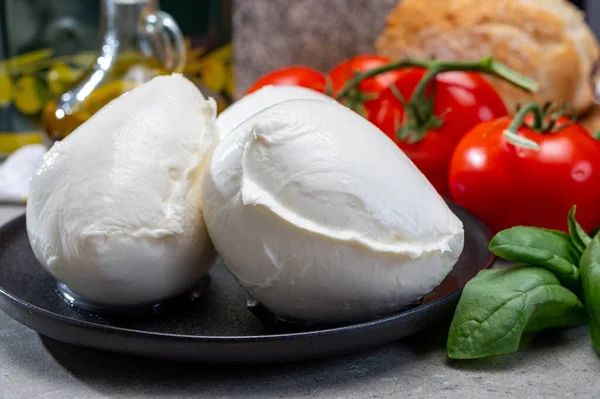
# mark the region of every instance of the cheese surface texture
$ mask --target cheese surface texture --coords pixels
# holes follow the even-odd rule
[[[210,152],[219,140],[215,122],[215,102],[211,99],[207,100],[192,83],[179,74],[157,78],[115,99],[62,141],[57,143],[47,152],[41,165],[32,179],[27,207],[27,229],[32,248],[38,260],[54,277],[91,302],[109,305],[129,305],[151,303],[180,293],[191,287],[208,272],[216,257],[203,220],[201,190],[203,172]]]
[[[219,129],[221,137],[225,136],[232,130],[247,119],[262,110],[283,101],[295,99],[313,99],[329,103],[335,101],[330,97],[311,89],[298,86],[279,85],[268,85],[244,96],[221,112],[217,117],[217,125]]]
[[[203,188],[204,215],[212,241],[229,269],[243,286],[259,301],[277,315],[296,320],[333,323],[364,320],[402,308],[437,286],[451,270],[462,250],[464,237],[462,224],[422,174],[392,141],[364,118],[337,103],[303,99],[284,101],[254,115],[228,133],[216,148],[206,172]]]

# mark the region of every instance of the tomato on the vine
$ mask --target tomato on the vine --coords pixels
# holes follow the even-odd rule
[[[600,222],[600,142],[591,137],[585,129],[560,116],[549,129],[550,118],[543,113],[538,113],[537,126],[526,126],[521,123],[525,111],[515,117],[514,121],[506,117],[480,124],[470,131],[459,143],[450,163],[449,184],[453,199],[481,218],[493,232],[517,225],[527,225],[553,229],[568,230],[565,216],[573,205],[577,205],[577,219],[585,230],[591,232]],[[535,121],[529,114],[524,121],[535,125]]]
[[[364,115],[365,109],[371,103],[386,89],[404,73],[404,70],[393,70],[363,80],[346,95],[341,101],[344,104]],[[358,55],[342,62],[333,68],[327,76],[328,82],[333,95],[337,94],[342,88],[358,74],[389,64],[391,60],[389,58],[377,55]]]
[[[279,69],[278,69],[259,78],[250,88],[246,93],[247,94],[251,93],[267,85],[285,85],[300,86],[312,89],[320,92],[324,92],[326,84],[325,76],[320,72],[312,68],[304,66],[291,66]]]
[[[318,71],[305,67],[291,67],[278,70],[264,76],[253,85],[248,93],[268,84],[304,86],[325,92],[340,102],[366,117],[391,137],[425,175],[441,195],[448,196],[448,167],[452,153],[462,136],[471,128],[481,122],[507,115],[507,110],[501,98],[493,88],[478,72],[489,74],[500,78],[524,90],[535,91],[537,87],[536,83],[512,70],[490,57],[475,61],[446,61],[409,58],[394,61],[378,55],[360,55],[344,61],[331,70],[326,79]]]
[[[395,141],[398,145],[424,174],[442,196],[449,196],[448,181],[448,168],[451,156],[456,146],[465,133],[481,122],[507,115],[507,110],[500,96],[490,84],[479,73],[457,71],[445,72],[435,75],[433,82],[429,82],[424,93],[419,93],[418,98],[414,98],[415,89],[428,71],[422,68],[412,68],[406,71],[388,88],[381,93],[379,97],[367,104],[367,113],[369,120]]]

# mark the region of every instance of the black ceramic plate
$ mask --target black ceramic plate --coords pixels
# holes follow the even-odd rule
[[[54,280],[44,271],[35,258],[27,239],[24,216],[19,217],[0,228],[0,308],[13,318],[44,335],[67,343],[132,354],[179,360],[237,364],[296,361],[344,354],[386,344],[417,332],[450,315],[455,307],[463,285],[481,270],[490,266],[493,259],[488,250],[489,233],[482,224],[464,209],[451,204],[452,209],[465,224],[465,248],[457,264],[440,286],[424,297],[420,303],[396,314],[368,322],[335,328],[291,326],[272,322],[267,317],[259,318],[246,307],[247,296],[220,261],[211,272],[212,282],[206,294],[192,306],[180,311],[143,316],[101,316],[72,307],[58,295]]]

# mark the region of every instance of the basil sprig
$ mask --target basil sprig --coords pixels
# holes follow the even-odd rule
[[[511,268],[482,271],[465,286],[464,290],[451,325],[448,340],[448,354],[451,359],[470,359],[517,351],[523,332],[533,332],[552,327],[566,327],[585,323],[587,316],[585,309],[576,295],[561,285],[560,281],[552,272],[538,267],[519,266]]]
[[[576,287],[579,283],[579,271],[577,265],[580,254],[574,246],[569,235],[560,231],[522,226],[517,226],[500,232],[490,241],[489,248],[492,253],[505,260],[533,265],[543,267],[554,273],[565,286]]]
[[[574,246],[581,255],[592,240],[592,239],[583,229],[579,223],[575,219],[576,206],[572,207],[568,215],[568,226],[570,238]]]
[[[569,234],[559,231],[533,227],[519,226],[499,232],[490,242],[490,251],[501,258],[522,264],[508,268],[482,271],[465,286],[454,315],[448,336],[447,351],[450,358],[461,359],[478,358],[517,351],[522,335],[548,329],[574,326],[586,323],[588,319],[593,342],[600,350],[600,232],[593,240],[575,220],[575,206],[568,214]]]
[[[586,248],[580,260],[580,268],[582,283],[582,288],[584,300],[588,311],[590,320],[589,325],[590,334],[593,342],[596,348],[600,349],[600,233],[598,233]]]

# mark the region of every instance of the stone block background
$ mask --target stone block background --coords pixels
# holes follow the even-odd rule
[[[385,17],[394,7],[398,0],[233,0],[233,25],[236,89],[237,96],[241,94],[261,75],[279,67],[295,64],[304,64],[325,72],[342,60],[356,54],[373,52],[375,40],[385,25]]]

